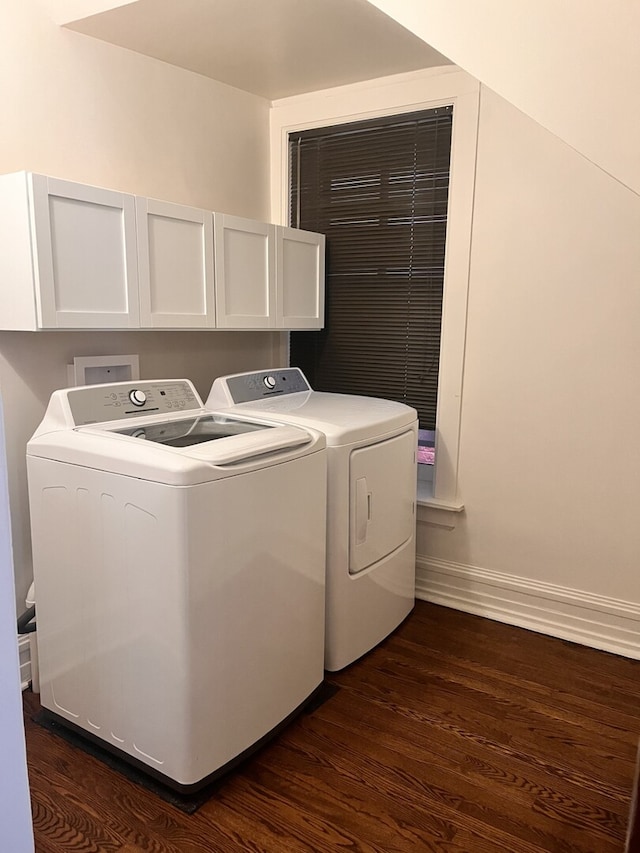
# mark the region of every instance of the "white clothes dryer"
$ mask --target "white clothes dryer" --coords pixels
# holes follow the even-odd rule
[[[51,716],[114,751],[178,791],[192,792],[225,772],[283,726],[309,699],[323,681],[325,573],[326,452],[324,436],[313,430],[207,411],[187,379],[88,386],[54,392],[42,423],[28,445],[27,453],[40,662],[41,704]]]
[[[298,367],[224,376],[215,380],[205,406],[214,409],[224,408],[237,415],[270,418],[323,432],[327,442],[328,474],[325,669],[336,672],[356,660],[390,634],[412,610],[415,600],[415,552],[417,449],[417,413],[411,406],[376,398],[313,391]]]

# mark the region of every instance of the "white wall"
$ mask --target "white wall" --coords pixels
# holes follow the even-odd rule
[[[4,0],[0,7],[0,82],[2,93],[2,133],[0,137],[0,168],[3,173],[25,169],[168,200],[262,219],[268,217],[268,101],[145,56],[57,27],[40,8],[38,1]]]
[[[5,0],[0,5],[0,86],[3,112],[0,139],[0,173],[26,169],[69,179],[259,219],[269,219],[269,102],[203,77],[56,26],[37,1]],[[49,394],[66,383],[66,363],[74,356],[138,352],[143,377],[185,376],[194,380],[200,392],[206,395],[210,382],[220,373],[248,370],[272,364],[279,335],[268,333],[212,332],[41,333],[0,332],[0,380],[5,402],[5,424],[9,453],[9,479],[18,609],[22,609],[31,574],[30,549],[24,456],[26,442],[42,416]]]
[[[421,541],[423,553],[640,602],[640,574],[637,570],[640,536],[636,510],[640,504],[640,395],[636,393],[640,346],[637,321],[640,316],[640,199],[495,94],[482,87],[461,438],[460,485],[467,513],[453,532],[433,531]]]
[[[640,575],[638,568],[640,533],[636,512],[640,504],[640,397],[638,389],[640,293],[640,198],[491,91],[482,86],[472,245],[459,478],[466,513],[455,520],[455,528],[419,524],[419,541],[425,592],[445,603],[456,603],[482,613],[497,608],[499,617],[516,622],[527,610],[527,602],[514,600],[522,593],[535,597],[536,618],[551,620],[550,632],[571,637],[571,602],[582,607],[579,630],[598,634],[593,643],[640,657]],[[564,614],[542,615],[561,601]]]
[[[640,28],[640,4],[633,2],[610,3],[605,0],[517,0],[485,0],[481,3],[470,0],[369,0],[376,6],[596,163],[636,192],[640,194],[640,123],[633,94],[640,76],[640,52],[637,45]]]

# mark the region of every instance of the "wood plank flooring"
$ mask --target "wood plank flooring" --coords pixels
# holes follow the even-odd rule
[[[328,676],[341,689],[313,713],[298,718],[277,738],[234,773],[196,814],[188,816],[32,722],[38,707],[37,697],[25,692],[25,718],[36,844],[38,853],[238,853],[277,853],[442,851],[446,853],[623,853],[640,728],[640,663],[419,601],[412,615],[380,647],[343,672]]]

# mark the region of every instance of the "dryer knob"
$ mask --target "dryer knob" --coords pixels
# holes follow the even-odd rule
[[[269,389],[274,389],[276,384],[276,380],[275,377],[269,375],[264,377],[263,381],[265,386]]]
[[[147,400],[145,392],[137,389],[135,389],[129,392],[129,398],[132,404],[139,407],[143,406]]]

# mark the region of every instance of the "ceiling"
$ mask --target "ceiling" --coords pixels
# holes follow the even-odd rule
[[[112,8],[65,24],[71,29],[195,72],[270,100],[393,74],[450,63],[447,59],[365,0],[136,0],[120,5],[114,0]]]

